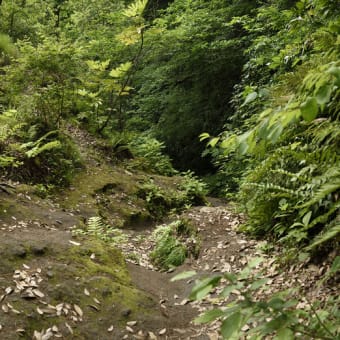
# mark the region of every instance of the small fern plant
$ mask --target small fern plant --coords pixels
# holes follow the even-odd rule
[[[82,235],[91,236],[101,240],[102,241],[112,244],[116,244],[126,242],[127,238],[121,230],[112,227],[108,225],[104,222],[102,217],[98,216],[94,216],[89,218],[84,228],[78,228],[73,230],[73,235]]]

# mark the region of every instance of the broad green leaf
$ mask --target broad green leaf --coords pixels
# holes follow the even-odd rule
[[[336,81],[335,85],[339,87],[340,87],[340,67],[334,66],[334,65],[328,69],[327,73],[329,73],[333,75],[336,79]]]
[[[309,122],[313,121],[317,116],[318,112],[318,105],[317,101],[315,97],[308,97],[306,101],[305,102],[301,104],[300,108],[303,119]]]
[[[238,153],[241,155],[245,155],[247,152],[249,148],[249,146],[247,142],[246,141],[242,141],[238,146]]]
[[[268,280],[268,278],[264,278],[259,280],[258,280],[252,283],[249,289],[252,290],[256,290],[264,285]]]
[[[283,129],[283,127],[281,123],[280,122],[276,122],[271,128],[269,134],[268,132],[267,140],[268,140],[272,143],[276,143],[280,136],[281,136]]]
[[[238,286],[236,285],[231,285],[226,287],[225,287],[221,293],[221,296],[225,297],[229,297],[230,293],[234,290],[238,288]]]
[[[273,339],[278,340],[293,340],[294,338],[294,333],[291,329],[287,328],[283,328],[279,330],[278,331],[276,337]]]
[[[260,125],[257,130],[257,134],[259,138],[266,139],[268,135],[268,129],[269,121],[268,119],[264,119],[260,124]]]
[[[248,94],[243,104],[241,105],[244,106],[255,100],[258,96],[258,93],[256,92],[252,92]]]
[[[214,309],[204,313],[204,314],[194,319],[194,323],[198,324],[211,322],[212,321],[224,315],[224,313],[222,310],[218,309]]]
[[[211,287],[209,289],[213,288],[214,287],[218,284],[221,279],[221,276],[216,276],[208,278],[207,278],[200,281],[194,286],[190,295],[190,299],[197,299],[197,295],[202,296],[203,293],[207,293],[206,292],[207,290],[206,288],[207,286]],[[203,291],[204,292],[202,293],[198,293],[201,291]]]
[[[331,274],[335,273],[340,270],[340,256],[337,256],[333,262],[331,267],[330,269],[330,273],[333,273]]]
[[[268,334],[272,332],[280,329],[284,327],[285,327],[286,323],[287,323],[287,319],[286,315],[283,314],[270,321],[264,325],[264,332],[268,333]]]
[[[210,293],[213,288],[213,285],[208,285],[199,290],[196,294],[196,299],[199,300],[203,299],[205,297]]]
[[[229,339],[239,332],[241,321],[242,316],[240,312],[236,312],[223,321],[221,328],[221,333],[224,339]]]
[[[305,227],[307,227],[310,221],[312,215],[312,211],[309,211],[309,212],[305,214],[302,220],[302,222]]]
[[[195,271],[185,271],[187,272],[183,272],[176,275],[177,276],[172,277],[170,281],[172,282],[185,279],[190,278],[196,275],[198,273]]]
[[[268,303],[268,306],[274,309],[275,310],[277,310],[281,309],[284,304],[284,301],[281,299],[277,297],[272,298]]]
[[[299,118],[301,113],[299,109],[294,109],[296,110],[286,111],[284,112],[281,121],[282,126],[284,127],[292,123],[296,122],[298,118]]]
[[[261,263],[263,262],[264,258],[260,257],[257,257],[253,259],[248,263],[247,267],[251,268],[255,268],[257,266]]]
[[[229,273],[225,273],[224,276],[226,279],[232,283],[236,283],[237,281],[237,276],[235,274]]]
[[[199,137],[200,141],[202,141],[206,139],[210,138],[210,134],[205,132],[205,133],[200,134]]]
[[[331,95],[332,91],[332,87],[329,85],[325,85],[321,87],[320,87],[317,92],[316,95],[316,99],[318,104],[321,105],[327,104],[330,100]]]
[[[230,149],[234,148],[237,140],[237,136],[235,135],[233,135],[225,139],[220,143],[219,147],[223,149]]]
[[[207,144],[207,146],[215,147],[218,142],[220,139],[219,137],[215,137],[211,139]]]

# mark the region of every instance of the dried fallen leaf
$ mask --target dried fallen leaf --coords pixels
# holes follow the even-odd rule
[[[66,322],[65,321],[65,326],[66,326],[70,333],[71,334],[73,335],[73,330],[70,325]]]
[[[0,323],[0,331],[1,331],[3,327]]]
[[[183,306],[184,305],[188,304],[190,301],[187,299],[185,299],[181,301],[180,304],[181,305]]]
[[[160,330],[158,334],[160,335],[164,335],[167,331],[167,329],[165,328],[161,330]]]
[[[43,315],[44,313],[38,306],[37,309],[36,309],[38,313],[38,314]]]
[[[23,267],[26,269],[30,269],[30,267],[28,265],[24,264],[23,263]]]
[[[133,327],[134,326],[137,324],[137,321],[129,321],[128,323],[127,321],[127,326]]]
[[[52,326],[52,331],[57,333],[58,331],[59,333],[59,330],[57,326],[55,325]]]
[[[90,292],[85,288],[84,290],[84,294],[87,296],[90,296]]]
[[[83,316],[83,312],[81,308],[76,304],[74,304],[74,309],[79,316],[82,317]]]
[[[130,333],[134,333],[134,331],[131,327],[127,326],[126,325],[126,330]]]
[[[114,327],[112,324],[107,330],[108,332],[112,332],[114,328]]]
[[[157,336],[152,332],[148,332],[148,337],[149,335],[150,340],[157,340]]]
[[[87,305],[96,311],[97,311],[101,310],[95,305]]]
[[[19,310],[12,308],[11,311],[16,314],[21,314],[21,312]]]
[[[46,297],[45,296],[45,294],[41,292],[41,291],[37,289],[33,289],[33,291],[32,291],[34,295],[40,298]]]
[[[216,333],[208,333],[207,335],[209,336],[209,340],[218,340],[218,334]]]
[[[35,330],[33,334],[33,339],[36,340],[42,340],[42,333],[39,332]]]
[[[3,304],[2,307],[2,309],[4,313],[8,313],[9,311],[9,309],[7,305]]]
[[[73,244],[71,245],[80,246],[81,244],[81,243],[70,240],[69,239],[69,243]]]
[[[102,304],[101,303],[97,298],[93,298],[94,302],[98,304]]]
[[[5,290],[6,295],[8,295],[12,293],[13,292],[13,288],[11,287],[7,287]]]

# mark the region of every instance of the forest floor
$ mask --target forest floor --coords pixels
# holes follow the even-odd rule
[[[11,193],[0,193],[0,339],[51,339],[55,338],[74,339],[219,339],[219,322],[208,325],[195,325],[192,321],[199,313],[214,307],[222,306],[226,303],[215,298],[226,282],[199,301],[189,301],[188,297],[195,281],[191,279],[171,282],[173,276],[183,271],[194,270],[198,273],[194,279],[224,273],[240,272],[252,258],[261,256],[264,262],[253,271],[264,270],[264,276],[268,278],[266,289],[259,292],[257,298],[292,286],[305,293],[300,299],[301,307],[316,299],[322,301],[328,296],[336,295],[338,288],[331,284],[318,285],[317,281],[327,269],[328,263],[312,264],[302,263],[287,267],[282,266],[279,251],[264,252],[268,244],[247,237],[236,230],[244,218],[235,213],[234,209],[219,200],[210,199],[210,206],[193,207],[171,219],[188,218],[198,231],[201,245],[198,258],[188,258],[185,263],[174,270],[161,271],[152,264],[149,255],[154,245],[151,235],[156,225],[150,221],[141,200],[131,198],[136,191],[136,185],[147,181],[150,175],[113,165],[93,148],[92,142],[79,133],[76,138],[86,165],[69,188],[53,197],[39,198],[32,187],[16,183]],[[123,238],[113,248],[97,235],[74,236],[73,230],[81,227],[91,216],[97,216],[99,206],[106,218],[122,222]],[[153,176],[153,180],[163,186],[176,185],[177,179]],[[139,215],[144,218],[137,221],[128,217]],[[236,290],[233,294],[234,299],[240,298],[240,293]]]

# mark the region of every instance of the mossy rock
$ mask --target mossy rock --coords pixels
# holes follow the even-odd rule
[[[40,299],[24,299],[19,292],[14,292],[6,297],[6,302],[10,303],[20,314],[10,313],[4,314],[0,320],[3,327],[0,337],[3,340],[15,339],[19,337],[16,331],[19,328],[25,329],[20,338],[25,339],[32,339],[33,333],[56,325],[65,339],[86,339],[105,338],[108,334],[107,330],[110,326],[114,325],[117,336],[112,339],[119,339],[127,321],[132,318],[136,320],[141,319],[155,310],[155,303],[150,298],[133,286],[123,257],[119,250],[99,240],[91,239],[79,239],[80,246],[56,243],[55,247],[48,246],[45,252],[39,255],[30,244],[23,244],[21,248],[13,251],[9,257],[10,249],[9,245],[1,247],[0,269],[6,280],[4,287],[13,286],[12,274],[15,269],[23,270],[22,263],[30,267],[26,271],[27,273],[40,267],[42,280],[39,284],[39,289],[45,296]],[[71,307],[68,315],[56,316],[56,313],[40,313],[38,309],[45,310],[47,305],[56,306],[62,303],[67,303]],[[72,315],[76,317],[74,305],[79,306],[83,312],[83,316],[76,321],[72,320]],[[66,327],[65,322],[71,326],[73,333]]]

